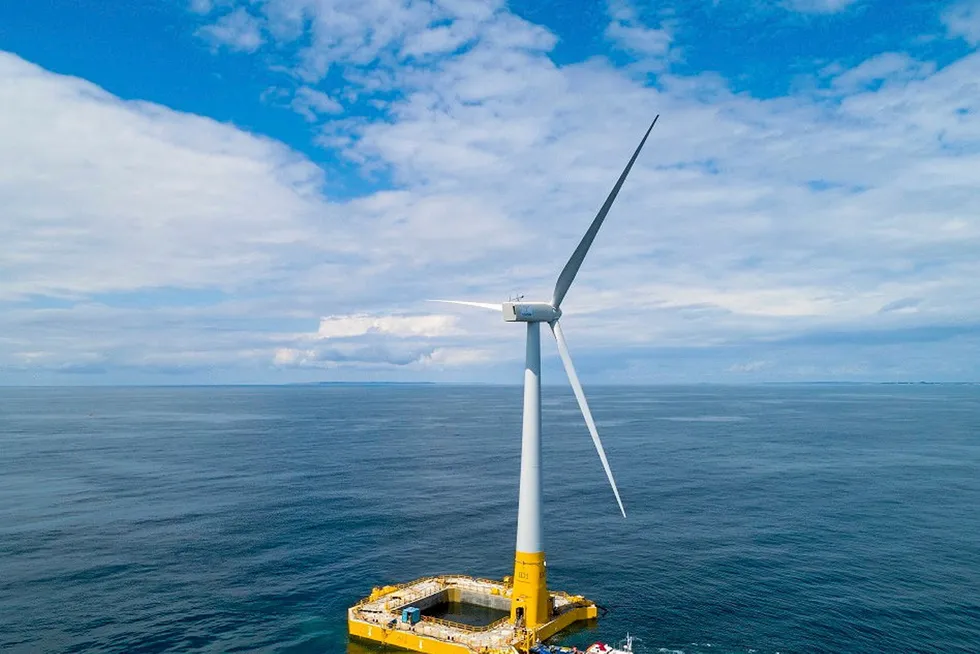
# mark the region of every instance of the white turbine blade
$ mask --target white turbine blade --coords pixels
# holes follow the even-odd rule
[[[550,324],[557,343],[560,356],[574,393],[579,405],[606,474],[624,519],[626,514],[613,474],[609,465],[586,399],[572,362],[559,322],[555,321]]]
[[[475,307],[498,311],[502,310],[502,304],[494,304],[488,303],[467,301],[449,300],[434,299],[426,301],[445,303]]]
[[[659,116],[657,115],[650,126],[603,205],[597,214],[589,228],[563,269],[556,283],[552,305],[558,308],[574,279],[596,235],[645,143]]]

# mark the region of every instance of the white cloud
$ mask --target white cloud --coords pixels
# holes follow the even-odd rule
[[[728,369],[729,372],[742,373],[753,373],[761,371],[770,365],[770,362],[763,360],[758,360],[741,363],[732,364]]]
[[[626,159],[646,120],[657,109],[664,115],[568,300],[568,314],[595,313],[595,322],[578,323],[590,338],[701,345],[736,342],[757,336],[782,337],[802,329],[895,327],[878,313],[882,306],[913,293],[930,297],[926,312],[937,321],[976,319],[969,306],[978,299],[968,280],[978,270],[970,252],[978,243],[977,209],[975,131],[955,108],[977,109],[968,91],[977,61],[971,58],[935,74],[897,57],[868,64],[843,80],[851,84],[897,74],[906,78],[875,90],[848,93],[839,108],[803,98],[764,102],[732,95],[712,80],[661,79],[666,93],[641,88],[619,72],[595,61],[558,70],[546,59],[525,56],[512,66],[488,45],[480,45],[452,61],[397,109],[397,121],[364,127],[357,142],[360,153],[387,162],[405,185],[458,187],[497,203],[504,215],[516,216],[527,246],[514,249],[505,273],[513,279],[527,279],[522,289],[543,296]],[[649,318],[617,318],[618,307],[639,305]],[[512,288],[513,282],[500,282],[488,261],[486,287]],[[474,80],[491,80],[477,95],[469,91]],[[918,271],[915,262],[933,259],[938,251],[943,258]],[[949,137],[965,150],[950,150],[940,139]]]
[[[424,365],[440,367],[445,366],[470,366],[487,362],[493,360],[498,354],[492,350],[463,348],[437,348],[419,362]]]
[[[963,38],[969,44],[975,46],[980,44],[980,3],[976,0],[967,0],[953,3],[943,11],[941,18],[950,36]]]
[[[305,361],[315,358],[315,352],[311,350],[301,350],[293,348],[276,348],[273,360],[275,365],[285,367],[299,365]]]
[[[345,343],[328,347],[322,346],[304,349],[280,348],[275,351],[274,366],[281,368],[297,368],[332,369],[348,367],[363,368],[386,368],[391,366],[400,367],[418,365],[430,355],[432,348],[420,348],[412,345],[396,344],[363,344]]]
[[[858,3],[861,0],[784,0],[785,6],[795,11],[806,13],[825,14],[836,13],[845,10]]]
[[[5,213],[0,229],[5,248],[0,298],[34,295],[72,296],[156,287],[216,288],[230,290],[276,275],[282,251],[320,250],[326,236],[335,252],[343,251],[345,238],[313,227],[311,216],[328,210],[318,192],[323,171],[281,144],[202,117],[175,112],[155,104],[121,101],[83,80],[54,75],[10,55],[0,53],[0,105],[5,115],[0,127],[6,164],[0,170],[0,194]]]
[[[459,329],[457,316],[441,315],[385,315],[375,316],[361,314],[323,317],[315,334],[280,335],[278,340],[291,343],[275,349],[272,363],[279,368],[358,368],[383,366],[406,367],[421,370],[433,367],[461,367],[489,360],[494,350],[447,345],[447,341],[465,333]]]
[[[839,90],[850,92],[863,90],[879,82],[902,83],[927,77],[935,71],[935,65],[930,62],[924,62],[918,61],[906,54],[889,52],[871,58],[850,69],[845,70],[833,78],[833,85]]]
[[[209,37],[239,49],[250,45],[265,32],[278,41],[277,55],[286,59],[279,65],[293,68],[298,75],[311,83],[324,78],[332,66],[341,66],[344,77],[355,77],[370,65],[372,76],[379,70],[393,70],[404,58],[423,58],[452,52],[478,38],[493,38],[504,48],[547,49],[554,47],[555,37],[545,29],[522,20],[503,9],[505,3],[501,0],[267,0],[258,4],[244,3],[203,30]],[[246,5],[259,14],[256,22],[249,13],[247,20],[240,15]]]
[[[672,38],[668,30],[662,29],[656,29],[637,26],[618,21],[614,21],[607,27],[606,36],[625,49],[640,54],[661,57],[666,56],[670,48]]]
[[[489,352],[476,349],[444,347],[435,348],[410,344],[356,344],[349,343],[327,347],[321,346],[303,349],[291,348],[278,348],[274,355],[274,366],[283,369],[297,368],[316,369],[376,369],[387,371],[397,368],[413,369],[420,372],[430,368],[441,368],[464,367],[488,361],[493,355]]]
[[[440,21],[455,18],[460,11],[471,14],[472,8],[469,3],[457,7],[436,3],[395,0],[375,0],[368,2],[357,0],[339,0],[329,3],[320,3],[315,0],[297,0],[291,5],[310,18],[310,30],[306,34],[294,32],[300,39],[301,48],[299,58],[303,74],[309,79],[321,79],[332,65],[338,63],[366,65],[401,48],[404,41],[408,38],[420,52],[435,45],[445,26],[436,24]],[[283,3],[269,3],[266,16],[274,25],[280,23],[282,12],[270,8]],[[433,36],[428,36],[429,30],[438,32]]]
[[[214,23],[203,27],[199,30],[199,34],[218,44],[224,45],[230,49],[243,52],[255,52],[265,41],[260,28],[260,24],[256,17],[249,14],[244,8],[240,7],[223,16]]]
[[[192,12],[204,15],[210,13],[213,8],[213,3],[209,0],[190,0],[189,7]]]
[[[606,37],[623,49],[645,57],[662,59],[667,56],[673,40],[670,30],[663,28],[652,28],[645,25],[638,18],[636,9],[629,0],[609,0],[608,7],[611,20],[605,31]]]
[[[457,21],[447,26],[438,26],[407,36],[401,51],[402,55],[408,57],[424,57],[430,55],[440,55],[453,52],[473,39],[476,35],[477,24],[470,22]]]
[[[434,337],[451,335],[459,333],[456,316],[438,315],[396,316],[371,316],[370,315],[332,316],[321,318],[317,336],[323,339],[353,337],[368,334],[386,334],[394,336],[411,336]]]
[[[303,86],[296,91],[290,106],[298,113],[305,117],[308,121],[313,122],[323,115],[337,114],[343,112],[342,105],[325,93]]]

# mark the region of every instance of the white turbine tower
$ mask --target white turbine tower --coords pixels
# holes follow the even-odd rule
[[[550,619],[542,529],[541,422],[540,379],[540,323],[548,323],[556,340],[560,357],[622,515],[626,514],[591,413],[568,350],[559,320],[561,316],[560,306],[601,226],[657,120],[659,114],[651,124],[610,193],[559,276],[550,302],[505,301],[502,305],[478,302],[443,300],[438,301],[502,311],[505,322],[527,322],[521,465],[515,565],[511,603],[511,619],[532,628],[547,623]]]

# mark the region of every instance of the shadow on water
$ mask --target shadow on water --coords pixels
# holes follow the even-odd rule
[[[349,639],[347,646],[347,654],[377,654],[378,652],[391,651],[391,648],[387,648],[381,645],[367,641],[358,639]]]
[[[598,619],[578,622],[574,623],[548,640],[547,642],[551,644],[560,644],[569,646],[574,645],[582,648],[596,641],[597,637]]]

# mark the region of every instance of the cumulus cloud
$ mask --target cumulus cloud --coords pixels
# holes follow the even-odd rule
[[[290,106],[309,121],[314,122],[321,116],[341,113],[343,108],[341,104],[323,92],[305,86],[299,88],[295,93]]]
[[[833,79],[833,86],[846,92],[854,92],[864,90],[885,82],[892,83],[904,83],[916,79],[922,79],[935,72],[935,65],[930,62],[924,62],[918,61],[906,54],[889,52],[871,58],[852,68],[843,71]]]
[[[458,326],[458,317],[448,315],[374,315],[355,315],[322,317],[316,334],[280,335],[279,341],[291,341],[291,345],[276,348],[273,357],[274,365],[280,368],[326,368],[396,366],[418,369],[468,366],[489,360],[494,350],[468,347],[460,337],[466,335]]]
[[[414,0],[334,0],[330,2],[319,0],[274,0],[257,4],[262,28],[282,42],[296,46],[295,57],[292,61],[305,79],[315,81],[323,78],[333,65],[362,66],[386,59],[392,61],[402,57],[419,57],[452,51],[473,38],[481,23],[492,17],[502,6],[500,1],[468,0],[438,0],[434,2]],[[248,22],[248,30],[225,29],[229,19],[240,25],[242,7],[237,7],[204,28],[206,35],[229,43],[233,48],[240,43],[242,30],[257,33],[257,25]]]
[[[859,0],[785,0],[785,6],[795,11],[806,13],[823,14],[830,14],[839,12],[849,8],[861,1]]]
[[[189,9],[193,12],[199,14],[207,14],[211,12],[213,8],[213,4],[211,0],[190,0]]]
[[[406,57],[414,57],[419,58],[431,55],[441,55],[453,52],[472,40],[476,34],[476,24],[460,21],[448,26],[438,26],[407,36],[401,49],[401,54]]]
[[[323,171],[281,144],[199,116],[180,113],[150,103],[121,101],[84,80],[51,74],[10,54],[0,54],[0,102],[5,118],[0,125],[6,163],[0,171],[0,192],[5,213],[0,229],[6,251],[0,299],[38,295],[68,296],[158,287],[237,288],[255,279],[273,277],[283,251],[313,249],[327,236],[338,253],[343,250],[344,237],[314,228],[310,217],[328,210],[318,192]]]
[[[431,354],[433,348],[420,348],[402,345],[385,345],[377,344],[367,345],[350,343],[341,345],[303,349],[289,348],[280,348],[275,351],[274,364],[280,367],[334,368],[353,364],[359,367],[368,366],[406,366],[419,363]]]
[[[422,364],[435,367],[450,366],[468,366],[485,363],[495,358],[499,355],[493,350],[474,348],[445,348],[441,347],[435,349],[421,360]]]
[[[661,59],[667,56],[673,39],[669,30],[663,27],[655,28],[644,25],[639,18],[635,6],[628,0],[609,0],[609,7],[610,21],[605,32],[606,37],[623,49],[641,56]]]
[[[752,361],[741,363],[732,364],[728,369],[729,372],[742,373],[752,373],[757,372],[769,366],[769,362],[764,360],[759,360],[755,361]]]
[[[217,44],[225,46],[232,50],[244,52],[254,52],[265,42],[258,19],[240,7],[223,16],[214,23],[203,27],[199,30],[199,34]],[[204,9],[202,5],[198,10]]]
[[[257,48],[267,33],[277,45],[268,55],[278,58],[276,66],[289,69],[309,84],[323,80],[334,66],[348,80],[368,80],[391,91],[394,74],[404,83],[403,72],[412,70],[412,63],[426,64],[432,56],[449,54],[478,40],[493,40],[503,49],[551,50],[557,40],[548,30],[523,20],[505,10],[503,0],[268,0],[257,4],[228,0],[223,10],[208,15],[209,22],[199,30],[201,35],[234,49]],[[246,6],[256,14],[245,13]]]
[[[953,4],[943,11],[942,20],[950,36],[963,38],[969,45],[976,46],[980,41],[980,3],[976,0],[965,0]]]
[[[280,368],[309,368],[332,369],[351,368],[362,370],[366,368],[387,369],[394,367],[412,368],[419,371],[434,368],[447,368],[469,366],[490,360],[494,354],[484,350],[464,348],[421,346],[414,344],[359,344],[349,343],[330,347],[320,346],[302,349],[294,348],[278,348],[274,355],[274,365]]]
[[[394,336],[416,336],[433,337],[450,335],[458,333],[456,316],[432,315],[406,316],[386,316],[374,317],[362,314],[350,316],[333,316],[321,318],[316,337],[325,339],[341,338],[371,334],[388,334]]]
[[[951,300],[932,307],[961,317],[963,305],[950,301],[968,290],[966,281],[975,265],[961,237],[975,244],[978,225],[968,217],[978,199],[972,189],[976,131],[956,113],[956,105],[976,106],[968,91],[977,62],[971,58],[907,83],[849,93],[837,107],[803,99],[764,102],[734,95],[712,80],[661,79],[666,91],[644,88],[603,63],[593,62],[557,69],[547,59],[521,55],[520,64],[501,60],[480,44],[433,75],[429,85],[406,98],[393,122],[364,126],[357,144],[360,151],[387,163],[405,184],[452,186],[494,199],[504,215],[518,216],[529,241],[547,246],[521,270],[535,287],[545,292],[654,111],[664,116],[619,202],[610,223],[570,298],[570,311],[616,305],[620,301],[663,307],[711,306],[753,322],[752,316],[824,318],[845,321],[865,320],[883,305],[923,285]],[[940,247],[946,255],[932,271],[915,271],[913,262]],[[872,72],[872,63],[852,75],[848,84],[889,73]],[[938,139],[954,137],[962,149],[950,151]],[[668,284],[648,285],[649,275],[671,280]],[[608,100],[601,108],[590,100],[598,95]],[[476,93],[476,79],[491,82]],[[710,87],[711,103],[698,99]]]

